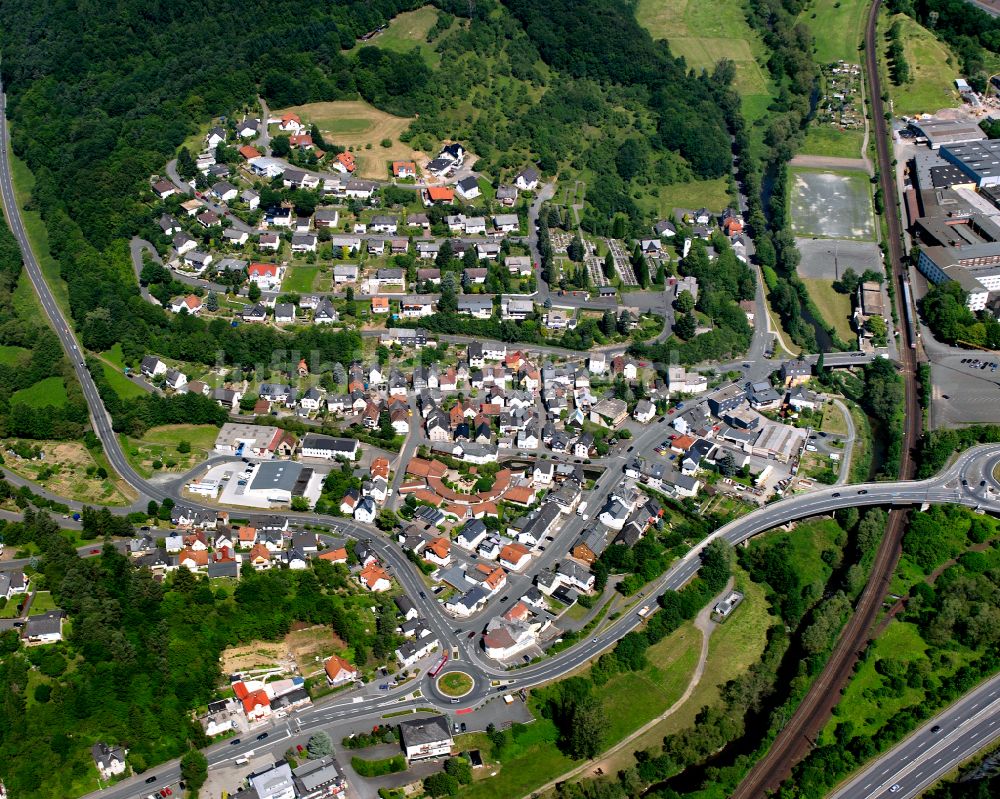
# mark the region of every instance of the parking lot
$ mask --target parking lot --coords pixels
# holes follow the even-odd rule
[[[802,256],[797,271],[800,277],[807,279],[817,279],[834,280],[839,279],[849,267],[858,275],[869,269],[883,273],[881,253],[875,242],[869,242],[821,238],[796,238],[796,246]]]
[[[1000,356],[985,354],[975,355],[971,353],[967,356],[947,355],[939,357],[932,365],[932,377],[933,387],[931,407],[931,424],[932,428],[954,427],[977,423],[1000,424]]]

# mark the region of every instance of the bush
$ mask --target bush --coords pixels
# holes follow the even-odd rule
[[[407,766],[405,758],[401,754],[389,758],[378,760],[368,760],[358,757],[351,757],[351,767],[362,777],[371,778],[399,772],[406,770]]]
[[[387,148],[387,149],[391,147],[393,143],[390,138],[385,138],[381,140],[380,144],[383,148]]]

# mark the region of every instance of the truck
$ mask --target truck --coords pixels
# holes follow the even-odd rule
[[[235,759],[235,765],[243,765],[249,762],[250,758],[254,756],[254,750],[251,750],[240,756]]]
[[[644,606],[638,610],[637,615],[641,618],[645,618],[650,612],[650,608],[649,604]]]

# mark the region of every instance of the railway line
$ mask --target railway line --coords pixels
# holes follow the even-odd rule
[[[777,788],[789,777],[794,766],[807,754],[830,717],[853,670],[855,663],[870,641],[871,630],[899,558],[901,542],[908,510],[895,509],[890,512],[886,529],[876,554],[871,573],[853,614],[844,629],[824,670],[814,682],[790,720],[779,733],[767,754],[758,762],[733,794],[733,799],[756,799]],[[919,407],[916,380],[916,331],[908,276],[903,262],[902,235],[897,197],[893,183],[893,170],[878,58],[877,23],[882,0],[873,0],[867,20],[865,34],[865,65],[880,186],[885,203],[889,263],[900,320],[900,370],[905,390],[904,430],[899,472],[900,480],[912,479],[915,472],[914,453],[922,430],[922,415]]]

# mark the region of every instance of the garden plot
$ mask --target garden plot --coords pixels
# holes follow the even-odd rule
[[[860,240],[865,241],[874,239],[873,213],[868,178],[863,174],[836,173],[829,171],[794,171],[791,177],[791,215],[793,232],[798,236],[820,238]]]

